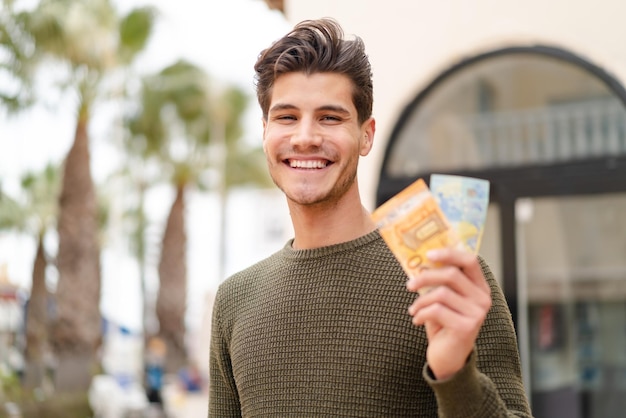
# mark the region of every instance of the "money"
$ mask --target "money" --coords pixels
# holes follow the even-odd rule
[[[409,277],[413,277],[423,269],[437,266],[427,259],[426,254],[429,250],[439,248],[463,248],[474,253],[478,252],[482,237],[489,199],[489,181],[469,177],[435,174],[430,177],[430,189],[421,178],[416,181],[379,207],[372,213],[372,217],[386,243]],[[426,293],[429,288],[418,289],[418,293]]]
[[[413,277],[423,269],[434,266],[426,257],[427,252],[432,249],[459,246],[461,241],[451,226],[425,182],[419,179],[383,204],[372,213],[372,218],[378,227],[381,235],[409,277]],[[420,289],[421,294],[428,289]]]
[[[489,181],[475,178],[461,176],[434,174],[430,178],[430,190],[447,219],[467,249],[474,253],[478,252],[482,238],[489,200]]]

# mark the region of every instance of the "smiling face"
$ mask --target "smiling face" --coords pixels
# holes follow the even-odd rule
[[[264,146],[270,174],[274,182],[286,195],[290,203],[306,206],[335,206],[348,196],[353,196],[358,199],[358,189],[356,177],[359,156],[366,156],[371,148],[374,132],[374,121],[372,117],[360,125],[358,121],[357,112],[352,100],[352,82],[344,75],[332,73],[317,73],[310,75],[297,72],[280,75],[273,87],[267,120],[264,120]]]

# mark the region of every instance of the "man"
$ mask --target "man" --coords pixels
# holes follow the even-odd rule
[[[487,265],[480,258],[459,250],[442,250],[428,254],[440,266],[409,280],[380,235],[360,199],[357,178],[358,159],[371,151],[376,126],[372,114],[373,91],[371,69],[361,38],[343,39],[343,31],[333,19],[300,22],[292,31],[261,53],[255,66],[258,99],[263,112],[263,144],[271,177],[287,198],[295,235],[282,250],[226,280],[219,288],[213,313],[209,407],[209,416],[294,416],[475,417],[530,416],[521,376],[515,334],[505,300]],[[433,287],[428,293],[415,297],[418,288]]]

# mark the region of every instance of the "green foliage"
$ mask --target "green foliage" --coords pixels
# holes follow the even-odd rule
[[[126,151],[132,155],[156,159],[162,168],[161,173],[168,173],[170,182],[176,185],[195,184],[202,191],[216,186],[203,183],[207,177],[201,174],[207,170],[220,171],[226,189],[243,185],[267,187],[273,184],[268,174],[262,149],[249,147],[241,141],[243,131],[242,118],[251,98],[239,88],[230,85],[220,92],[213,87],[207,74],[200,68],[189,62],[182,60],[168,66],[156,74],[144,78],[140,98],[140,104],[136,112],[129,117],[127,123],[130,135],[126,139]],[[185,143],[184,154],[176,156],[171,152],[176,141]]]
[[[11,401],[17,401],[21,400],[23,396],[20,383],[18,376],[14,373],[10,372],[6,373],[2,370],[0,370],[0,401],[4,401],[5,399]]]
[[[24,223],[23,208],[17,201],[5,193],[2,189],[2,185],[0,183],[0,230],[13,228],[22,229]]]
[[[0,107],[11,114],[31,105],[34,101],[33,86],[32,80],[34,67],[33,62],[33,40],[27,29],[27,15],[23,13],[16,13],[13,8],[13,1],[3,0],[4,5],[0,10],[0,57],[0,75],[10,81],[4,85],[0,91]]]
[[[250,99],[243,91],[237,88],[231,87],[224,92],[219,99],[218,104],[220,108],[219,112],[226,115],[225,120],[225,139],[227,146],[230,146],[238,144],[243,132],[241,121],[241,117],[244,113],[249,103]]]
[[[35,40],[37,49],[42,53],[50,55],[70,64],[75,69],[84,66],[92,71],[102,72],[116,65],[116,40],[118,23],[116,11],[109,0],[74,1],[70,0],[41,0],[33,12],[29,14],[27,27]]]
[[[58,196],[61,184],[61,175],[60,166],[50,163],[41,171],[37,172],[32,171],[24,174],[21,179],[21,186],[25,196],[21,211],[22,223],[18,224],[22,229],[26,229],[37,237],[42,236],[48,229],[56,224],[58,211]]]
[[[119,28],[120,48],[119,55],[123,60],[128,61],[135,56],[145,48],[152,32],[155,18],[157,14],[155,9],[151,7],[141,7],[133,10],[124,17],[120,22]]]
[[[4,409],[5,402],[12,402],[19,410],[22,418],[88,418],[94,416],[90,407],[87,393],[56,393],[52,396],[48,398],[42,398],[40,394],[24,390],[21,386],[18,377],[14,374],[5,374],[0,371],[0,418],[4,417],[5,407]]]
[[[89,405],[88,397],[86,393],[59,393],[50,398],[39,401],[33,399],[20,403],[23,418],[39,418],[43,417],[50,418],[89,418],[93,416],[93,412]]]
[[[129,117],[127,121],[130,135],[126,139],[126,150],[130,155],[139,156],[157,161],[172,184],[179,185],[192,184],[196,182],[201,171],[207,168],[208,164],[207,152],[211,133],[212,116],[210,110],[209,80],[207,74],[201,69],[188,61],[180,60],[166,67],[156,74],[144,78],[137,111]]]
[[[98,88],[102,78],[112,70],[129,64],[146,46],[153,29],[156,12],[154,8],[144,7],[131,10],[126,16],[119,16],[110,0],[75,1],[71,0],[40,0],[32,10],[16,13],[11,6],[4,7],[0,13],[0,54],[9,58],[0,63],[0,75],[8,75],[14,80],[19,82],[20,87],[9,91],[0,90],[0,104],[9,111],[17,111],[34,101],[31,88],[35,71],[41,64],[48,64],[47,58],[52,58],[69,69],[65,80],[61,80],[59,86],[76,88],[82,103],[87,105],[79,115],[88,117],[89,105],[99,95]]]

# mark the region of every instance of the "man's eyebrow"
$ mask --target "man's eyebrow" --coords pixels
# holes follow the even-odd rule
[[[342,106],[336,105],[325,105],[315,109],[318,111],[331,111],[337,113],[345,114],[347,115],[351,112],[347,109]]]
[[[277,103],[269,109],[270,112],[274,111],[287,110],[291,110],[296,109],[296,106],[286,103]]]

